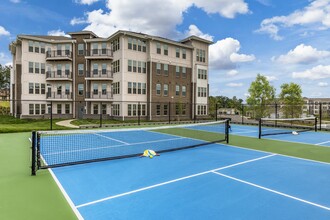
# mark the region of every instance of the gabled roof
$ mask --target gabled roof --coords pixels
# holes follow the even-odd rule
[[[200,41],[207,44],[212,44],[215,42],[210,41],[200,37],[198,37],[194,35],[191,36],[186,38],[180,41],[182,43],[193,40]]]

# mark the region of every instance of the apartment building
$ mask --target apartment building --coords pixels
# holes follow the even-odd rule
[[[106,38],[102,38],[90,31],[68,32],[69,37],[54,36],[18,35],[16,40],[10,44],[9,48],[13,57],[13,67],[11,75],[11,108],[11,113],[17,117],[26,118],[33,118],[46,117],[50,114],[63,118],[95,118],[101,114],[105,117],[123,118],[136,117],[139,113],[148,120],[166,119],[169,114],[177,114],[190,119],[196,115],[208,115],[208,47],[212,42],[198,37],[192,36],[180,41],[176,41],[160,37],[127,31],[119,31]]]
[[[320,113],[324,116],[330,116],[330,98],[308,98],[304,97],[304,106],[303,108],[305,113],[309,115],[320,115]]]

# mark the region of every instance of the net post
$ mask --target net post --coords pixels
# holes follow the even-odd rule
[[[317,117],[315,117],[314,120],[314,126],[315,128],[314,129],[316,133],[317,131]]]
[[[33,131],[32,134],[32,139],[31,154],[32,152],[31,158],[32,162],[31,169],[31,175],[34,176],[36,175],[36,157],[37,159],[36,152],[37,152],[36,147],[36,131]]]
[[[262,120],[260,117],[258,127],[259,132],[258,133],[258,138],[261,139],[261,126]]]
[[[225,136],[226,142],[228,145],[229,141],[229,119],[227,119],[226,121]]]
[[[171,102],[167,103],[169,104],[168,113],[168,117],[169,115],[168,119],[168,123],[171,124]]]
[[[100,128],[102,128],[102,102],[100,102]]]
[[[216,102],[215,107],[215,120],[218,121],[218,116],[217,112],[218,108],[218,104]]]
[[[140,122],[141,110],[141,106],[139,101],[138,104],[138,124],[140,127]]]

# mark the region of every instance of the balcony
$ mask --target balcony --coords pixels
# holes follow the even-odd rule
[[[92,59],[95,60],[100,59],[104,60],[105,59],[113,59],[113,51],[109,49],[93,49],[89,51],[86,51],[86,57],[84,58],[88,59]]]
[[[59,70],[57,71],[47,71],[46,74],[46,80],[50,81],[54,81],[56,80],[60,81],[67,80],[72,81],[72,72],[67,70],[63,71]]]
[[[62,93],[56,92],[47,92],[46,100],[47,99],[49,101],[72,101],[72,92],[60,92]]]
[[[110,70],[103,70],[97,71],[99,70],[94,70],[92,71],[86,71],[86,80],[113,80],[113,72]]]
[[[72,51],[68,50],[56,50],[54,51],[47,51],[46,54],[46,61],[61,61],[65,60],[68,61],[68,60],[72,61]]]
[[[113,95],[112,92],[98,92],[96,93],[92,92],[92,93],[90,92],[86,92],[86,101],[108,101],[113,99]]]

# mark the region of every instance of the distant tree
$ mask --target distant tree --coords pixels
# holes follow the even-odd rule
[[[10,71],[11,67],[9,66],[2,66],[0,63],[0,89],[9,89],[10,81]]]
[[[281,92],[279,96],[279,100],[281,104],[281,109],[283,113],[285,118],[292,117],[292,118],[296,118],[301,116],[303,111],[303,107],[304,101],[302,95],[302,91],[301,87],[297,84],[291,82],[290,84],[286,83],[282,84],[281,87]]]
[[[271,85],[270,84],[266,77],[261,75],[262,74],[258,74],[255,80],[255,81],[252,82],[248,91],[249,92],[249,96],[247,99],[247,104],[251,105],[255,113],[254,117],[259,118],[264,117],[270,114],[269,109],[267,105],[273,104],[275,100],[275,88]]]

